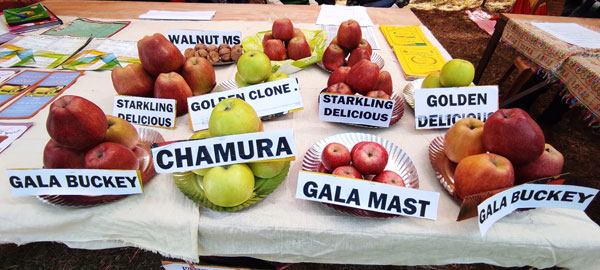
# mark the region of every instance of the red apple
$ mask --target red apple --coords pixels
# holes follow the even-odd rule
[[[323,55],[322,60],[323,66],[327,69],[331,71],[335,70],[339,67],[344,66],[345,63],[346,53],[342,48],[335,44],[330,44],[325,51]]]
[[[120,95],[136,96],[143,97],[151,97],[153,92],[154,78],[152,77],[145,71],[140,63],[133,63],[123,67],[117,66],[112,70],[111,75],[112,82],[116,92]]]
[[[372,90],[368,92],[367,92],[366,96],[369,97],[376,98],[385,99],[389,100],[390,99],[390,95],[388,95],[385,91],[381,90]]]
[[[364,95],[369,91],[373,90],[377,82],[379,74],[379,65],[363,59],[353,66],[347,75],[345,83],[349,85],[352,90],[361,94]]]
[[[344,83],[337,83],[328,87],[326,91],[328,93],[343,94],[348,95],[352,95],[354,94],[350,88],[349,86]]]
[[[56,144],[51,138],[47,143],[44,149],[43,156],[43,160],[44,168],[48,169],[61,168],[68,168],[77,169],[84,168],[84,157],[86,153],[85,151],[76,150],[61,146]]]
[[[265,33],[265,35],[263,37],[262,44],[263,48],[266,46],[266,42],[269,40],[273,39],[273,37],[272,33]]]
[[[138,157],[134,154],[132,150],[120,144],[111,142],[104,142],[89,150],[85,156],[85,168],[92,169],[110,169],[133,170],[139,169],[139,162]]]
[[[366,49],[357,47],[351,51],[350,55],[348,58],[347,65],[351,67],[363,59],[370,61],[371,59],[371,55]]]
[[[193,95],[201,95],[210,92],[216,85],[216,78],[215,71],[210,61],[205,58],[201,57],[189,57],[185,62],[181,71],[181,74],[192,91]]]
[[[301,29],[297,28],[294,28],[293,38],[294,37],[300,37],[306,39],[305,35],[304,34]]]
[[[515,171],[515,184],[521,184],[538,179],[557,175],[561,173],[564,163],[564,158],[562,154],[549,144],[545,144],[544,152],[535,160],[522,165],[515,165],[514,169]]]
[[[163,35],[159,33],[155,33],[154,35],[144,37],[137,42],[137,45],[139,58],[144,69],[152,76],[157,76],[161,73],[166,73],[174,71],[177,73],[185,62],[185,58],[178,48]]]
[[[341,66],[337,68],[336,68],[329,77],[328,80],[327,85],[329,86],[337,83],[344,82],[345,82],[347,76],[351,68],[352,67],[346,66]]]
[[[444,139],[444,152],[450,161],[457,163],[469,156],[484,153],[485,151],[482,141],[482,136],[484,124],[482,120],[470,117],[469,118],[461,119],[449,128],[446,133]]]
[[[345,165],[347,166],[342,166],[335,168],[331,174],[335,175],[342,176],[359,179],[363,179],[362,174],[354,167],[350,165]]]
[[[326,169],[321,161],[317,167],[317,172],[324,173],[331,173],[331,171]]]
[[[159,98],[175,99],[177,107],[176,113],[178,116],[187,113],[188,109],[187,102],[187,98],[193,96],[193,94],[190,88],[187,84],[185,80],[182,76],[175,72],[166,73],[160,74],[155,82],[154,91],[154,97]]]
[[[340,27],[338,28],[337,37],[337,44],[343,48],[348,50],[352,50],[358,46],[362,38],[362,32],[359,23],[356,21],[351,19],[341,23]]]
[[[507,158],[515,165],[528,163],[534,160],[540,156],[544,150],[545,138],[541,129],[537,123],[524,111],[518,108],[500,109],[489,117],[485,122],[482,137],[483,145],[487,151],[498,154]]]
[[[357,143],[352,147],[351,152],[351,157],[355,155],[354,154],[359,147],[363,144],[369,142],[367,141],[362,141]]]
[[[368,41],[366,39],[362,38],[358,45],[358,48],[363,48],[367,50],[370,56],[372,55],[372,48]]]
[[[465,157],[457,166],[454,173],[454,177],[455,195],[461,203],[464,197],[482,192],[511,187],[514,182],[514,170],[512,164],[507,158],[491,153],[486,153]]]
[[[103,141],[107,127],[107,120],[105,114],[97,105],[86,99],[78,96],[66,95],[55,100],[50,107],[46,124],[46,128],[51,138],[59,145],[79,150],[87,150]]]
[[[288,57],[289,58],[295,60],[297,60],[311,56],[311,50],[309,45],[305,38],[297,37],[293,37],[288,43],[287,49]]]
[[[376,175],[373,181],[388,184],[404,187],[406,186],[402,177],[395,172],[389,170],[385,170],[380,173]]]
[[[272,34],[275,39],[279,39],[283,41],[288,41],[292,38],[294,33],[294,29],[292,21],[288,18],[281,18],[275,20],[272,25]]]
[[[382,90],[388,94],[388,95],[392,95],[393,91],[393,85],[391,76],[389,72],[387,71],[380,71],[377,82],[374,88],[378,90]]]
[[[343,145],[339,143],[331,143],[326,145],[321,155],[321,160],[324,166],[327,170],[331,171],[338,167],[343,166],[349,165],[351,160],[350,153],[348,149]]]
[[[388,153],[386,149],[380,144],[376,142],[365,142],[358,146],[355,151],[352,155],[352,159],[353,164],[362,174],[367,175],[375,175],[381,173],[385,168],[387,164],[388,160]]]
[[[264,53],[268,56],[270,60],[277,61],[281,61],[286,59],[287,55],[286,48],[282,41],[278,39],[270,39],[272,40],[267,40],[264,46]]]

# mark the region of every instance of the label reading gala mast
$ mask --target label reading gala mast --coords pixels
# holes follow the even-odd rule
[[[390,100],[352,95],[346,95],[322,93],[319,97],[319,119],[323,121],[332,122],[358,124],[381,127],[389,127],[395,103],[395,100]]]
[[[197,44],[214,45],[218,46],[224,43],[232,46],[237,44],[241,44],[241,31],[209,31],[187,30],[169,30],[166,34],[168,40],[174,44],[179,50],[183,51],[187,48],[193,48]]]
[[[265,160],[294,160],[296,153],[296,149],[294,141],[293,131],[289,129],[287,130],[282,130],[231,135],[197,140],[191,140],[168,143],[153,147],[152,151],[154,166],[157,173],[163,173],[182,172],[205,168]]]
[[[300,171],[298,177],[298,181],[295,198],[362,209],[382,213],[437,220],[439,193],[403,187],[370,181],[355,180],[344,177],[321,173],[304,171]]]
[[[461,119],[471,117],[484,121],[493,113],[498,110],[498,86],[475,86],[472,87],[423,88],[416,89],[414,94],[415,104],[415,119],[416,129],[429,129],[448,128]]]
[[[195,131],[207,129],[210,116],[214,107],[222,100],[229,98],[238,98],[244,100],[251,105],[260,117],[271,115],[284,114],[302,109],[303,107],[301,94],[300,96],[298,83],[296,78],[287,78],[285,79],[253,85],[247,87],[231,90],[201,95],[188,98],[188,110],[190,118],[190,127]]]
[[[86,195],[90,196],[109,195],[118,195],[137,194],[142,193],[142,184],[140,172],[135,170],[112,170],[90,169],[8,169],[6,173],[11,189],[12,195],[17,196],[48,195]]]
[[[123,119],[133,124],[156,127],[167,128],[175,128],[176,124],[176,99],[150,98],[144,97],[122,96],[118,95],[114,97],[113,115]]]

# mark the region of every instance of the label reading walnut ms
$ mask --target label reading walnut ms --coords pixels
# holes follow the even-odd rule
[[[214,45],[218,46],[224,43],[232,46],[236,44],[241,44],[241,31],[212,31],[190,30],[170,30],[166,33],[169,41],[173,43],[177,48],[183,52],[187,48],[193,48],[197,44]]]
[[[415,102],[415,119],[416,129],[427,129],[448,128],[461,119],[471,117],[479,119],[485,122],[490,115],[498,110],[498,86],[476,86],[472,87],[423,88],[416,89],[414,94]]]

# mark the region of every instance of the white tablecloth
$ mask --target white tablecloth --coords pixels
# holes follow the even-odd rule
[[[298,154],[287,178],[272,194],[256,205],[236,213],[224,213],[201,209],[198,214],[196,206],[179,193],[170,175],[158,175],[144,190],[144,195],[130,197],[122,201],[92,208],[76,209],[45,205],[35,198],[11,197],[7,184],[0,186],[0,242],[21,243],[40,241],[59,241],[80,248],[97,248],[130,245],[193,261],[195,255],[246,256],[282,262],[305,262],[363,264],[428,265],[458,263],[486,263],[504,266],[530,265],[541,268],[557,265],[577,269],[591,269],[600,264],[600,228],[581,211],[550,209],[539,209],[511,214],[494,225],[485,237],[481,237],[475,218],[456,223],[459,206],[445,191],[437,181],[428,159],[428,144],[445,130],[416,131],[412,109],[406,107],[404,116],[395,126],[385,129],[366,129],[318,121],[317,98],[329,75],[315,65],[293,75],[299,79],[304,110],[264,123],[265,130],[293,128]],[[343,132],[362,132],[375,134],[395,143],[405,151],[417,168],[421,189],[440,193],[438,216],[436,221],[404,217],[377,219],[356,217],[337,212],[318,203],[295,199],[297,177],[303,155],[312,144],[323,138]],[[172,22],[136,21],[112,38],[136,40],[146,35],[171,29],[217,30],[239,30],[246,36],[270,28],[270,22]],[[23,167],[41,168],[42,149],[48,138],[44,125],[47,114],[47,107],[34,118],[35,126],[0,156],[0,169]],[[109,72],[88,72],[64,94],[75,94],[89,98],[110,114],[114,93]],[[385,57],[385,69],[392,74],[395,92],[401,93],[406,83],[396,59],[378,29],[377,37],[383,49],[375,52]],[[158,129],[167,140],[188,138],[192,133],[189,129],[187,115],[178,119],[176,130]],[[235,65],[216,67],[218,82],[234,79]],[[317,25],[297,24],[300,28],[319,29]],[[426,28],[428,38],[441,47]],[[3,173],[0,177],[6,184],[6,177]],[[448,58],[447,52],[441,49],[443,55]]]

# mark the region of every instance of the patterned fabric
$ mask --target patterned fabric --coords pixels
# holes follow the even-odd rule
[[[565,60],[571,56],[581,54],[600,53],[599,49],[585,49],[565,42],[532,25],[530,21],[524,20],[509,20],[506,25],[502,37],[502,41],[507,45],[515,49],[521,55],[527,58],[535,64],[551,74],[555,72]],[[600,31],[599,29],[589,28],[595,31]]]
[[[596,124],[600,118],[600,54],[593,54],[591,55],[580,55],[569,57],[556,71],[555,76],[564,84],[566,91],[565,98],[572,106],[579,105],[585,106],[592,115],[587,117],[591,124]]]

